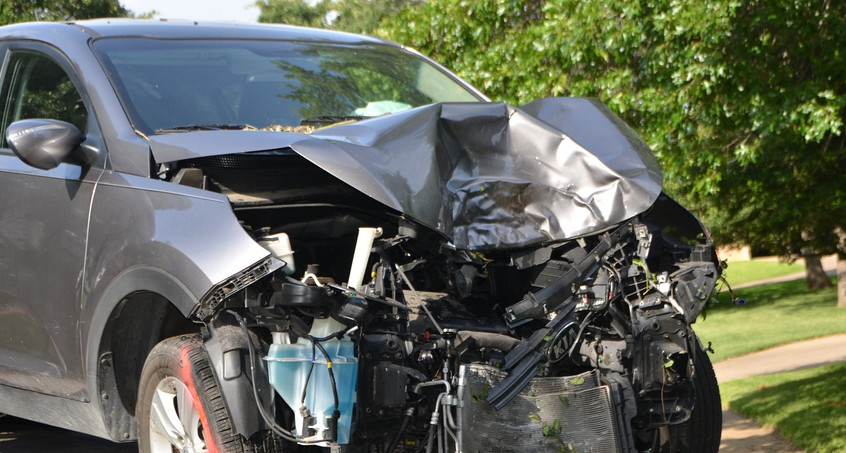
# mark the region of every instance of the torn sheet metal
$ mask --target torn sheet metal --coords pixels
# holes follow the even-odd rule
[[[323,129],[310,136],[283,133],[224,131],[162,135],[150,137],[152,151],[158,163],[219,154],[289,148],[367,195],[443,233],[459,249],[477,250],[518,248],[550,241],[569,239],[608,228],[649,208],[661,192],[662,176],[656,159],[643,141],[598,100],[579,98],[539,99],[519,108],[501,103],[450,103],[434,104],[350,124]]]

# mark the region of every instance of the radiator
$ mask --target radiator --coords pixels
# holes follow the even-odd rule
[[[505,377],[506,373],[489,366],[471,364],[463,365],[465,378],[460,385],[461,409],[459,413],[463,451],[467,453],[486,452],[577,452],[616,453],[621,451],[611,391],[608,386],[600,385],[598,372],[587,372],[576,376],[558,377],[535,377],[520,394],[499,411],[495,411],[486,401],[488,390]]]

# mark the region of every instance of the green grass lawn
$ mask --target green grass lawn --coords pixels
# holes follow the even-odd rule
[[[710,341],[715,351],[711,361],[717,361],[787,343],[838,333],[846,332],[846,309],[836,307],[837,297],[835,288],[809,291],[803,278],[793,281],[755,286],[735,291],[735,295],[746,299],[746,305],[733,305],[727,290],[717,296],[718,304],[711,304],[693,327],[706,345]],[[804,451],[825,453],[846,451],[846,363],[825,366],[767,376],[759,376],[719,384],[723,404],[762,425],[774,428],[784,437]],[[730,262],[725,274],[732,285],[801,272],[805,269],[800,265],[790,266],[773,261]]]
[[[846,375],[846,362],[773,375],[754,377],[720,384],[723,404],[762,425],[774,428],[785,438],[804,451],[824,453],[846,452]]]
[[[739,285],[744,283],[804,272],[804,264],[801,260],[791,264],[784,263],[774,260],[756,260],[747,261],[738,261],[728,262],[728,267],[724,270],[724,274],[730,285]]]
[[[726,290],[718,296],[718,303],[707,307],[705,314],[700,316],[693,327],[705,345],[710,341],[716,353],[711,358],[713,362],[791,342],[838,333],[846,332],[846,309],[836,307],[836,288],[807,291],[805,279],[786,282],[756,286],[735,291],[735,296],[746,298],[746,305],[733,305]]]

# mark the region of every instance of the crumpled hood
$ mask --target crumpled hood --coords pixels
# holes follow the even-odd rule
[[[364,121],[322,129],[314,135],[250,131],[216,131],[150,136],[150,147],[157,162],[168,162],[214,155],[288,148],[366,195],[446,235],[458,249],[478,250],[519,248],[550,241],[570,239],[609,228],[650,208],[662,190],[662,174],[657,161],[645,143],[603,104],[595,99],[573,98],[547,98],[516,107],[501,103],[444,103],[425,106]]]

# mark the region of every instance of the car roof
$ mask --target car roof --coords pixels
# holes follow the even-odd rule
[[[347,44],[380,44],[399,45],[379,38],[349,33],[277,24],[249,24],[245,23],[154,19],[115,19],[99,19],[69,22],[52,22],[24,23],[0,27],[0,39],[8,37],[35,37],[46,33],[55,37],[64,35],[71,39],[79,39],[81,30],[89,38],[136,37],[145,37],[161,39],[235,39],[280,40],[342,43]]]

